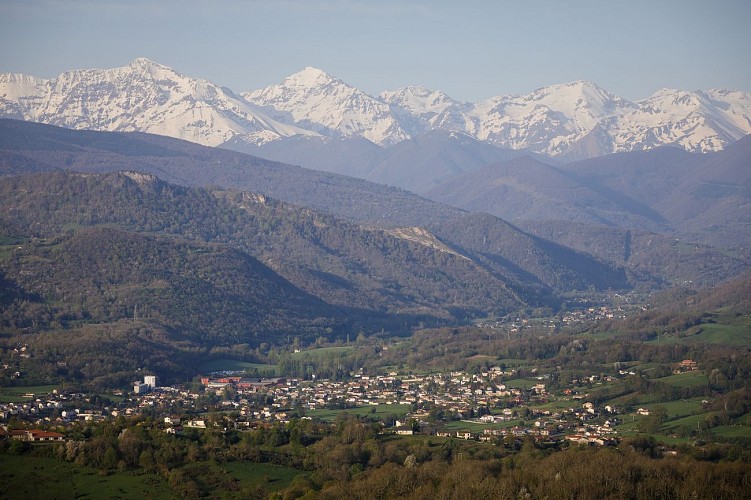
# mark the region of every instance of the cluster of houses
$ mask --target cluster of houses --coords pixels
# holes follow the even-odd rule
[[[0,403],[0,421],[7,421],[11,419],[28,422],[38,425],[66,425],[81,421],[102,421],[110,414],[108,410],[96,409],[90,404],[90,399],[84,393],[73,393],[67,394],[54,390],[50,393],[46,394],[27,393],[22,396],[26,401],[20,402],[14,402]],[[112,415],[116,416],[117,412]]]
[[[614,308],[607,306],[601,306],[599,307],[591,307],[584,309],[572,311],[564,314],[561,320],[563,324],[568,325],[591,322],[608,319],[621,318],[621,319],[626,317],[624,312],[620,307]]]
[[[557,317],[536,318],[507,317],[494,321],[488,321],[478,324],[478,326],[493,329],[499,329],[510,334],[519,332],[523,330],[530,330],[534,328],[542,328],[553,329],[589,323],[617,318],[625,318],[626,314],[625,305],[619,306],[611,306],[581,307],[565,313]]]
[[[39,397],[32,393],[27,393],[23,397],[27,401],[17,402],[0,403],[0,420],[4,421],[13,417],[28,418],[38,418],[44,420],[45,417],[60,413],[64,403],[67,398],[56,391],[52,394]]]
[[[462,418],[472,415],[477,411],[512,404],[519,404],[526,400],[543,400],[547,395],[544,384],[537,384],[530,390],[509,387],[497,381],[503,376],[513,374],[496,367],[479,374],[472,375],[461,372],[452,372],[447,374],[415,375],[400,378],[396,372],[381,376],[372,376],[356,373],[350,380],[342,381],[325,380],[311,381],[302,381],[295,379],[243,379],[238,377],[205,378],[201,380],[208,390],[221,391],[228,387],[234,388],[240,396],[264,391],[274,402],[274,406],[284,408],[302,408],[306,410],[355,407],[371,405],[398,405],[439,406],[447,412]]]
[[[415,424],[396,421],[387,431],[402,435],[421,433],[487,441],[496,441],[507,436],[529,436],[544,441],[572,440],[578,443],[599,444],[611,444],[615,441],[613,426],[617,421],[618,410],[612,407],[596,408],[591,402],[575,403],[575,407],[560,411],[526,411],[526,417],[534,422],[528,427],[503,425],[519,418],[520,411],[531,403],[545,403],[549,395],[543,383],[537,383],[526,389],[505,386],[499,379],[514,374],[495,367],[478,374],[457,373],[401,376],[396,373],[372,376],[359,373],[345,381],[320,380],[316,381],[303,381],[296,379],[247,379],[229,376],[202,379],[203,386],[220,394],[230,387],[238,394],[231,400],[222,401],[221,405],[239,415],[234,425],[241,427],[257,421],[287,421],[290,417],[290,409],[314,410],[325,408],[349,408],[384,405],[409,405],[413,410],[405,416]],[[463,430],[446,431],[427,408],[440,408],[444,416],[466,422],[476,428],[480,423],[489,425],[482,433]],[[263,406],[254,405],[250,396],[259,392],[266,395],[266,401],[274,402]],[[595,420],[605,420],[602,425],[591,423]],[[574,395],[574,401],[584,396]]]
[[[617,442],[616,432],[613,426],[619,423],[619,410],[613,407],[596,408],[592,402],[586,402],[579,407],[556,411],[542,410],[529,411],[528,418],[532,420],[530,425],[517,425],[504,427],[484,428],[481,433],[467,430],[447,431],[438,431],[436,435],[493,442],[510,436],[517,438],[528,436],[538,441],[551,442],[566,440],[579,444],[602,445],[611,445]],[[461,421],[473,424],[483,423],[496,424],[514,419],[515,410],[504,409],[501,415],[485,415],[477,419]]]
[[[202,429],[212,425],[200,415],[207,411],[205,395],[214,394],[213,404],[228,416],[224,423],[240,429],[277,422],[283,422],[317,409],[341,409],[396,404],[394,414],[403,414],[406,406],[410,410],[406,417],[412,424],[406,426],[403,422],[383,421],[387,431],[400,434],[425,433],[495,442],[508,436],[530,436],[543,441],[569,440],[581,443],[606,444],[612,442],[619,411],[610,407],[598,408],[570,389],[563,394],[570,396],[571,409],[553,411],[532,409],[537,405],[546,403],[550,396],[540,376],[538,383],[524,384],[525,388],[508,386],[503,380],[514,376],[515,371],[494,367],[477,374],[459,372],[419,375],[401,375],[395,372],[384,375],[368,375],[360,372],[343,381],[284,378],[252,378],[230,375],[202,378],[203,394],[176,387],[157,387],[155,376],[145,376],[143,382],[134,383],[134,391],[129,395],[120,393],[122,401],[105,405],[88,404],[84,395],[65,395],[54,392],[44,396],[29,395],[29,402],[0,404],[0,420],[15,416],[30,423],[63,426],[78,421],[94,421],[149,412],[163,419],[166,432],[180,434],[186,428]],[[472,430],[486,426],[482,431],[444,430],[442,425],[449,421],[466,421]],[[29,441],[42,439],[37,436],[27,435]],[[456,429],[462,424],[451,424]]]

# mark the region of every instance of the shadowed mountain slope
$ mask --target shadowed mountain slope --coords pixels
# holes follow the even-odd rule
[[[662,218],[648,207],[628,196],[604,186],[585,182],[561,168],[552,166],[528,157],[524,157],[506,162],[494,164],[451,179],[429,192],[428,196],[437,201],[469,210],[487,212],[509,221],[532,220],[564,220],[611,225],[637,225],[641,227],[658,228],[664,225]]]
[[[140,133],[77,131],[29,122],[0,119],[0,165],[2,174],[61,169],[96,173],[130,170],[150,173],[168,182],[190,186],[214,186],[246,190],[303,205],[344,218],[387,225],[423,225],[452,217],[462,211],[426,200],[406,191],[336,174],[305,169],[222,149],[208,147],[166,137]]]
[[[514,291],[518,284],[511,280],[505,280],[469,259],[445,248],[401,237],[382,230],[366,228],[261,196],[235,191],[215,191],[171,185],[146,174],[127,172],[101,175],[57,173],[5,178],[0,183],[1,221],[13,224],[27,237],[53,238],[71,228],[114,224],[128,231],[170,235],[191,241],[222,244],[254,256],[297,287],[329,304],[368,311],[373,315],[410,314],[449,320],[461,319],[490,310],[516,308],[530,300],[537,301],[534,295],[522,296]]]
[[[134,170],[151,173],[178,184],[229,187],[267,195],[377,227],[421,227],[430,228],[464,215],[463,211],[423,199],[409,192],[343,176],[308,170],[229,151],[199,146],[188,142],[153,135],[74,131],[19,121],[0,120],[0,130],[4,139],[0,152],[0,160],[7,159],[5,172],[17,170],[13,159],[22,156],[28,164],[47,169],[61,168],[91,172]],[[540,268],[533,265],[534,259],[519,258],[513,263],[533,278],[537,287],[545,287],[557,282],[561,289],[577,288],[583,281],[593,285],[590,280],[579,277],[570,282],[537,274]],[[580,264],[565,262],[570,255],[563,251],[560,256],[548,256],[567,269],[563,275],[574,276]],[[528,241],[523,233],[497,219],[494,223],[518,232],[518,241]],[[622,288],[626,284],[617,279],[606,288]],[[556,249],[538,247],[533,250],[537,254],[543,254]],[[504,251],[519,255],[521,251],[508,246]],[[496,249],[483,249],[485,253],[495,255]],[[450,239],[444,239],[443,243],[452,246]],[[496,255],[502,259],[509,259],[503,255]],[[507,238],[512,244],[515,238]]]

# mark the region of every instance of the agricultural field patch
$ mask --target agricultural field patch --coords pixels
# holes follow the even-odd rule
[[[41,386],[13,387],[0,387],[0,403],[7,403],[14,402],[14,403],[31,401],[33,398],[26,394],[31,394],[35,395],[42,394],[48,394],[58,387],[55,385],[45,385]]]
[[[239,481],[242,488],[253,488],[259,486],[270,492],[277,491],[286,488],[291,484],[295,477],[307,475],[303,472],[289,467],[266,463],[236,462],[230,462],[221,465],[221,469],[226,472]]]
[[[330,347],[325,347],[307,350],[302,350],[291,354],[291,358],[297,360],[315,359],[319,360],[344,356],[354,350],[354,346],[334,346]]]
[[[679,387],[691,387],[707,385],[709,380],[703,372],[697,370],[689,372],[676,374],[657,379],[661,382]]]
[[[323,421],[332,422],[344,414],[355,415],[361,417],[369,417],[379,419],[386,417],[390,415],[395,415],[401,418],[409,412],[411,408],[410,405],[402,404],[396,404],[392,405],[384,404],[367,406],[344,409],[323,409],[307,410],[305,413],[306,416],[319,419]]]
[[[110,498],[133,499],[170,498],[173,493],[163,478],[155,474],[145,472],[141,470],[109,473],[101,473],[95,469],[57,460],[51,458],[28,456],[0,455],[0,481],[3,498]]]

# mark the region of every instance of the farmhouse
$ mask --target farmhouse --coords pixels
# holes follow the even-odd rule
[[[30,430],[12,430],[6,431],[6,435],[12,439],[33,442],[57,442],[64,441],[64,435],[59,433],[50,431],[46,431],[38,429],[32,429]]]
[[[697,362],[690,359],[686,359],[679,362],[674,372],[678,373],[688,371],[694,371],[698,369],[698,365]]]

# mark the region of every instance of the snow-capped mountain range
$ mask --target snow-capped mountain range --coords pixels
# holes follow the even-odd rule
[[[141,131],[175,137],[214,147],[231,140],[259,145],[287,137],[364,138],[384,148],[436,129],[458,132],[503,148],[522,149],[566,159],[587,158],[609,153],[650,149],[662,145],[675,145],[693,152],[717,151],[751,132],[751,93],[734,90],[689,91],[662,89],[644,101],[630,102],[586,81],[542,87],[527,95],[497,96],[478,103],[459,102],[441,92],[419,87],[408,87],[372,96],[316,68],[306,68],[274,86],[238,94],[207,81],[188,77],[147,59],[140,58],[121,68],[70,71],[50,80],[15,74],[0,74],[0,116],[76,128],[113,131]]]
[[[97,69],[68,71],[53,79],[45,80],[22,75],[6,74],[0,75],[0,116],[44,123],[70,128],[109,131],[138,131],[174,137],[210,146],[217,146],[237,135],[244,135],[249,142],[262,143],[282,137],[300,134],[319,135],[311,131],[273,120],[241,97],[208,81],[182,76],[172,69],[140,57],[124,67],[104,70]]]

